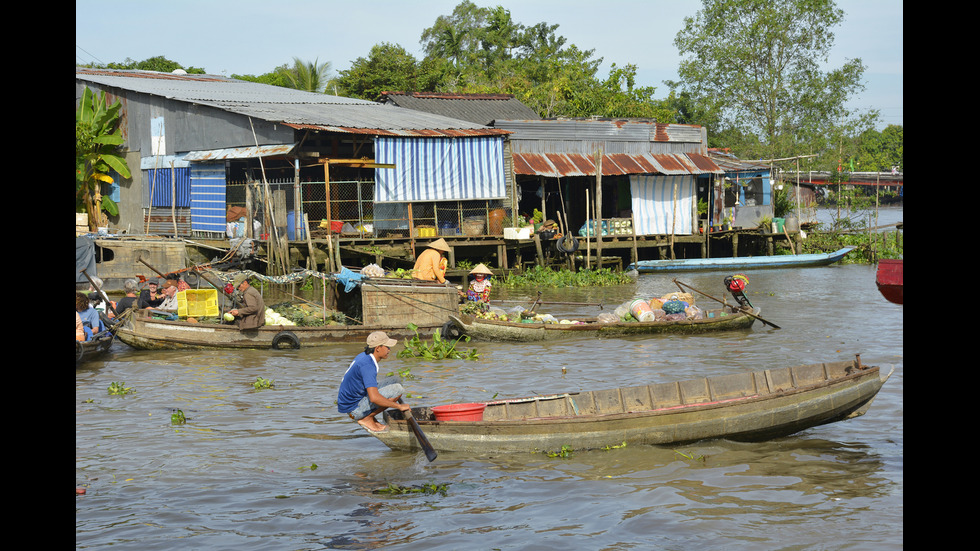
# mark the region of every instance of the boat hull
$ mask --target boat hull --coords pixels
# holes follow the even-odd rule
[[[86,362],[103,356],[107,354],[114,340],[113,334],[109,332],[103,332],[91,340],[82,342],[76,340],[76,367]]]
[[[857,362],[835,362],[645,386],[488,402],[481,421],[435,421],[430,408],[413,408],[412,412],[432,446],[439,452],[463,452],[473,454],[524,453],[558,451],[565,445],[575,450],[598,449],[625,444],[668,445],[720,438],[742,441],[761,441],[793,434],[809,428],[863,415],[888,377],[880,375],[879,368],[862,366]],[[397,410],[387,410],[384,415],[390,429],[372,435],[394,450],[415,451],[421,449],[408,424]]]
[[[639,261],[627,267],[641,272],[721,270],[741,270],[753,268],[759,269],[774,268],[791,268],[821,266],[828,265],[839,261],[855,247],[846,247],[832,253],[743,257],[719,258],[705,258],[670,260],[655,260]]]
[[[684,334],[731,330],[749,329],[757,318],[742,312],[727,312],[722,316],[722,310],[710,310],[715,317],[708,317],[698,320],[643,322],[617,322],[607,323],[593,322],[581,324],[557,324],[535,323],[530,324],[481,319],[470,316],[450,316],[451,321],[460,333],[479,341],[535,342],[573,338],[615,338],[635,335]],[[758,316],[761,309],[755,307],[751,313]]]
[[[896,304],[903,304],[904,300],[903,273],[903,260],[899,259],[884,259],[879,261],[878,267],[876,271],[876,284],[879,291],[886,300]]]
[[[375,325],[331,325],[315,327],[291,326],[266,326],[256,329],[242,331],[232,324],[193,323],[184,321],[170,321],[142,316],[132,316],[117,331],[117,339],[134,348],[149,350],[178,349],[263,349],[299,347],[315,347],[347,342],[363,342],[370,333],[376,331],[385,331],[390,337],[398,339],[410,338],[417,333],[406,328]],[[418,327],[419,336],[431,334],[438,326]]]

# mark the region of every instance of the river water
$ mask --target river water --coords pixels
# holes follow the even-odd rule
[[[360,345],[285,351],[136,351],[116,342],[110,357],[76,368],[76,489],[76,548],[161,549],[511,549],[895,549],[903,547],[903,307],[888,302],[877,292],[873,265],[837,265],[828,267],[750,271],[747,296],[779,330],[757,323],[750,330],[709,335],[569,341],[553,344],[468,343],[480,353],[479,361],[417,361],[391,357],[381,363],[382,373],[410,367],[407,403],[425,405],[617,387],[853,358],[894,371],[866,415],[761,444],[717,440],[677,446],[637,446],[607,451],[574,451],[564,459],[538,454],[467,455],[444,452],[430,464],[421,453],[393,452],[335,410],[338,381]],[[631,298],[658,296],[677,290],[673,278],[721,298],[723,271],[640,277],[635,284],[607,288],[542,290],[544,301],[603,303],[604,312]],[[446,485],[446,494],[375,494],[390,485],[412,487],[424,484]],[[556,317],[599,313],[597,306],[538,306]],[[530,299],[533,291],[494,291],[495,298]],[[107,389],[115,381],[132,389],[128,395],[109,395]],[[273,389],[255,390],[256,377],[275,380]],[[171,414],[179,407],[187,424],[171,425]]]

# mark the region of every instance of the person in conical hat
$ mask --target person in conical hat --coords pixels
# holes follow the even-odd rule
[[[482,263],[476,266],[470,273],[475,278],[470,281],[467,293],[467,299],[471,301],[482,302],[488,305],[491,285],[490,277],[493,273]]]
[[[425,251],[418,255],[413,271],[413,277],[417,279],[445,283],[445,275],[447,262],[442,254],[452,251],[443,237],[439,239],[429,244]]]

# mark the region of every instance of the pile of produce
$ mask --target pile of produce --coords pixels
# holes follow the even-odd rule
[[[483,319],[524,323],[578,324],[585,323],[581,321],[564,319],[559,320],[550,314],[533,313],[520,306],[515,307],[508,312],[496,307],[482,308],[475,306],[470,306],[471,304],[476,305],[479,303],[468,303],[460,307],[461,313]]]
[[[412,279],[413,277],[412,272],[414,271],[411,269],[397,268],[397,269],[387,274],[387,277],[407,279]]]
[[[265,325],[274,325],[317,326],[343,324],[345,319],[341,312],[327,310],[325,323],[324,318],[324,312],[322,308],[309,303],[301,303],[283,302],[266,308],[265,317]]]

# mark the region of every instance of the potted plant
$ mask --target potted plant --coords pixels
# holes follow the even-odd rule
[[[771,225],[773,220],[771,216],[763,216],[758,223],[758,227],[763,229],[765,231],[771,231]]]

